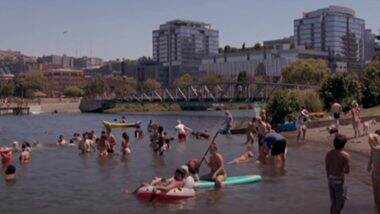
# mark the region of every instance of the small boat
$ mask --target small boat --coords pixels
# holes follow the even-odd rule
[[[166,192],[161,192],[160,190],[156,190],[154,186],[146,186],[139,188],[136,193],[137,196],[140,200],[149,201],[153,200],[158,201],[173,201],[191,198],[196,196],[196,194],[194,189],[184,188],[176,188],[169,191],[165,193]]]
[[[259,175],[244,175],[240,176],[235,176],[227,177],[227,178],[223,183],[223,185],[227,186],[234,185],[248,184],[253,183],[260,182],[262,179],[263,178]],[[215,186],[215,182],[213,181],[206,181],[202,180],[195,183],[195,188],[212,188]]]
[[[291,131],[295,131],[297,130],[296,123],[297,122],[288,122],[286,123],[278,124],[273,128],[278,132],[284,132]]]
[[[230,134],[233,135],[245,134],[247,130],[247,128],[234,128],[230,130]],[[227,135],[227,132],[224,130],[223,129],[220,133],[224,135]]]
[[[103,125],[107,128],[137,128],[139,125],[140,127],[141,121],[138,121],[134,123],[126,123],[116,122],[102,121]]]

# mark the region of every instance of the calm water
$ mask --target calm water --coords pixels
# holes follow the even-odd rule
[[[99,133],[102,129],[100,120],[111,120],[118,116],[97,114],[59,114],[49,115],[14,117],[0,117],[0,145],[7,145],[16,140],[38,140],[45,146],[33,150],[32,161],[28,164],[22,166],[14,159],[17,170],[17,179],[15,183],[5,183],[0,174],[0,213],[138,213],[154,211],[158,213],[175,212],[204,212],[209,211],[219,213],[243,212],[270,213],[328,213],[329,205],[328,191],[324,171],[323,160],[327,148],[314,144],[299,146],[291,142],[288,151],[287,170],[285,174],[275,171],[269,166],[261,166],[254,163],[227,166],[228,175],[259,174],[263,176],[263,182],[251,185],[228,187],[220,191],[210,190],[201,190],[197,192],[197,198],[173,203],[147,203],[137,200],[133,195],[124,192],[125,189],[133,190],[143,181],[148,181],[155,176],[170,177],[177,166],[192,158],[200,158],[208,146],[207,142],[190,139],[187,144],[173,143],[173,148],[162,158],[155,156],[148,145],[148,137],[140,141],[132,140],[132,154],[126,160],[117,155],[109,159],[98,159],[97,154],[79,155],[77,148],[57,147],[53,145],[58,135],[63,134],[67,140],[76,131],[94,130]],[[353,172],[348,181],[350,198],[343,213],[373,213],[372,191],[369,185],[369,176],[365,172],[366,158],[352,153]],[[142,120],[145,129],[149,119],[160,122],[168,132],[174,134],[175,121],[179,118],[186,124],[196,130],[209,129],[213,135],[224,119],[210,112],[197,115],[175,115],[171,114],[157,115],[128,115],[130,121]],[[242,144],[245,140],[243,136],[230,137],[220,136],[216,139],[227,162],[245,151]],[[121,131],[114,131],[115,136],[120,140]],[[206,168],[202,168],[200,172],[206,172]],[[131,136],[133,130],[127,130]]]

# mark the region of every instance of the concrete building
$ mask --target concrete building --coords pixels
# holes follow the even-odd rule
[[[14,74],[11,73],[7,68],[8,67],[0,67],[0,83],[4,83],[9,81],[13,79],[14,78]]]
[[[365,58],[365,62],[368,63],[374,58],[375,54],[375,45],[376,35],[369,29],[368,28],[365,32],[364,40],[365,50],[365,54],[364,52]]]
[[[298,59],[307,58],[312,58],[328,60],[329,56],[327,52],[322,51],[299,49],[290,49],[286,50],[282,49],[262,49],[264,50],[250,51],[243,51],[219,54],[214,56],[204,58],[200,67],[200,72],[215,73],[226,77],[233,78],[237,77],[240,72],[246,72],[251,79],[257,76],[261,76],[274,77],[271,79],[279,79],[283,68]]]
[[[163,66],[168,67],[169,73],[169,82],[171,82],[182,73],[191,73],[195,75],[197,74],[199,66],[203,57],[213,55],[218,53],[219,34],[217,30],[211,28],[210,24],[199,22],[183,20],[172,20],[160,25],[159,29],[153,31],[153,60],[163,64]]]
[[[288,37],[285,37],[281,39],[267,40],[263,42],[263,47],[266,49],[290,49],[292,45],[293,46],[295,45],[294,42],[294,37],[292,36]]]
[[[353,69],[363,67],[365,60],[365,47],[364,43],[365,31],[365,20],[356,17],[355,11],[349,8],[337,6],[330,6],[327,8],[320,9],[310,12],[304,13],[302,18],[294,20],[294,38],[296,45],[303,45],[308,49],[312,49],[329,52],[331,56],[341,61],[346,61],[349,68]]]
[[[167,66],[163,66],[162,63],[151,60],[142,60],[140,59],[137,63],[134,76],[133,76],[139,84],[141,84],[145,81],[149,79],[152,79],[157,81],[161,83],[162,86],[169,86],[169,69]]]
[[[84,57],[74,59],[74,66],[75,68],[84,69],[97,67],[101,67],[103,64],[103,60],[99,58],[92,57],[88,57],[84,56]]]
[[[84,74],[82,70],[64,69],[50,69],[43,72],[44,78],[45,76],[47,80],[51,89],[55,95],[62,94],[65,88],[69,86],[76,86],[81,87],[85,83],[85,79]]]
[[[74,66],[74,57],[72,57],[64,55],[60,56],[61,55],[50,55],[48,56],[43,56],[42,58],[43,62],[52,67],[61,68],[73,68]]]

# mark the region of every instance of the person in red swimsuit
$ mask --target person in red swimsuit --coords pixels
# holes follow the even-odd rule
[[[13,155],[12,149],[6,148],[7,149],[0,150],[0,155],[2,159],[2,161],[1,159],[3,165],[6,166],[11,164]]]

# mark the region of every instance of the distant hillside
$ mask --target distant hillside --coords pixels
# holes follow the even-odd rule
[[[10,65],[20,63],[30,62],[31,63],[36,62],[36,57],[33,57],[22,54],[20,51],[4,50],[0,50],[0,65],[4,66],[5,65]]]

